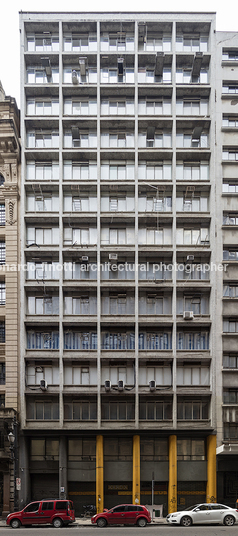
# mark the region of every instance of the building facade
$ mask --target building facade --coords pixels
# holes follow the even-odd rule
[[[18,380],[18,365],[19,315],[18,288],[19,274],[18,270],[19,256],[19,194],[20,172],[20,142],[19,138],[20,126],[20,115],[14,98],[6,96],[0,82],[0,512],[3,517],[13,509],[16,499],[16,493],[14,484],[18,460],[18,403],[19,399]],[[11,437],[16,440],[14,444],[8,443]]]
[[[221,211],[235,211],[236,200],[222,193],[222,168],[228,178],[235,177],[237,164],[222,163],[221,146],[233,143],[228,130],[233,124],[222,130],[222,108],[229,104],[222,94],[223,50],[215,30],[215,13],[160,13],[21,13],[21,101],[22,175],[21,258],[27,269],[21,273],[21,447],[20,452],[21,502],[46,496],[67,496],[73,499],[77,514],[81,513],[83,504],[95,504],[98,511],[125,502],[151,504],[154,481],[154,504],[166,513],[200,502],[216,500],[216,447],[225,449],[227,428],[223,421],[223,394],[236,378],[227,370],[222,370],[223,354],[229,357],[229,334],[222,335],[222,315],[228,303],[222,296],[223,276],[223,240],[235,239],[235,231],[222,229]],[[225,496],[221,477],[219,491],[219,501]],[[234,80],[235,72],[227,78]]]

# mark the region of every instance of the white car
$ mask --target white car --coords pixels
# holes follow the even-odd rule
[[[229,507],[221,504],[213,503],[203,503],[190,507],[185,510],[179,512],[175,512],[167,515],[166,519],[168,523],[173,524],[181,525],[185,527],[189,527],[193,524],[209,524],[216,523],[223,524],[227,526],[231,526],[238,521],[238,510]]]

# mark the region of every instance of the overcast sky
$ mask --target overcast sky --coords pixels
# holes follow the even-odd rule
[[[152,12],[163,11],[163,8],[166,4],[166,11],[170,12],[174,11],[187,12],[201,11],[208,12],[216,12],[217,18],[216,29],[220,31],[238,31],[238,4],[233,0],[220,1],[216,0],[201,0],[196,3],[189,0],[168,0],[162,3],[155,0],[150,0],[150,2],[146,2],[131,0],[123,0],[112,4],[111,0],[89,0],[83,3],[76,0],[67,0],[67,2],[60,0],[41,0],[39,3],[34,0],[13,0],[2,1],[0,11],[0,79],[6,94],[16,98],[18,106],[20,107],[19,90],[19,57],[20,53],[19,40],[19,11],[63,12],[68,11],[78,12],[83,11],[82,5],[87,6],[87,11],[90,12],[96,11],[105,12],[109,11],[114,12],[118,11],[122,12],[131,11],[142,12],[146,10]]]

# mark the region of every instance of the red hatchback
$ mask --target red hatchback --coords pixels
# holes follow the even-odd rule
[[[102,528],[108,525],[136,525],[140,527],[144,527],[151,522],[151,518],[150,513],[145,506],[137,505],[124,504],[115,507],[109,510],[105,510],[101,513],[94,515],[91,519],[91,524],[97,524],[98,527]]]
[[[52,524],[56,529],[75,521],[75,515],[72,501],[66,500],[60,500],[50,499],[48,500],[44,500],[33,502],[27,505],[23,510],[9,514],[6,519],[6,524],[9,525],[13,528],[19,528],[21,525],[26,526],[30,526],[36,524]]]

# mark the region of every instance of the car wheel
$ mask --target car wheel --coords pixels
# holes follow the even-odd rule
[[[97,525],[99,528],[103,528],[107,525],[107,521],[103,518],[99,518],[97,521]]]
[[[11,527],[15,529],[19,528],[21,525],[21,521],[20,523],[19,519],[12,519],[10,523]]]
[[[225,516],[224,520],[224,524],[227,526],[233,526],[235,522],[235,520],[233,516],[232,515],[229,515]]]
[[[192,520],[190,516],[183,516],[180,522],[181,525],[185,527],[188,527],[192,525]]]
[[[55,518],[52,523],[53,527],[56,528],[61,528],[63,524],[62,520],[59,518]]]
[[[145,527],[147,524],[147,522],[145,518],[141,518],[137,521],[137,525],[140,527]]]

